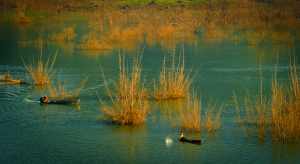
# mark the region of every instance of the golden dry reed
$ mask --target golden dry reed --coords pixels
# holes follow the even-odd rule
[[[58,86],[56,87],[52,79],[47,85],[51,100],[63,100],[76,99],[81,91],[84,85],[88,78],[89,77],[84,78],[78,86],[72,91],[68,91],[64,83],[62,86],[59,76],[59,80],[56,85]]]
[[[86,35],[82,38],[81,44],[80,44],[76,47],[81,50],[108,50],[112,48],[110,46],[103,42],[101,43],[102,42],[95,37],[94,33],[90,33]]]
[[[162,70],[160,71],[158,84],[154,81],[153,89],[154,87],[153,96],[153,97],[158,100],[170,99],[174,99],[186,97],[188,96],[189,89],[191,84],[196,76],[197,72],[194,75],[190,80],[189,74],[190,76],[191,71],[190,71],[186,73],[184,71],[184,46],[182,46],[180,54],[178,61],[178,63],[175,62],[175,49],[174,47],[173,58],[172,67],[169,69],[166,68],[165,63],[165,58],[163,63]]]
[[[238,112],[240,124],[245,123],[249,125],[254,125],[260,129],[256,130],[260,138],[263,138],[263,136],[266,132],[266,126],[269,126],[271,129],[273,138],[278,141],[280,140],[284,141],[288,141],[292,143],[298,141],[300,137],[300,95],[299,74],[296,63],[294,53],[294,61],[290,60],[289,68],[290,70],[289,81],[288,83],[282,82],[278,82],[277,77],[277,65],[272,84],[271,88],[272,92],[269,99],[269,103],[266,102],[267,98],[263,97],[262,90],[262,83],[259,96],[250,96],[248,93],[244,100],[245,105],[244,117],[244,121],[241,120],[240,113],[237,103],[236,104],[236,108]],[[236,102],[235,94],[234,93],[235,103]],[[261,77],[262,80],[262,74]]]
[[[200,114],[202,109],[201,97],[199,101],[197,97],[197,96],[194,92],[193,94],[189,94],[186,100],[186,104],[184,105],[183,106],[180,102],[179,109],[179,116],[177,116],[178,122],[181,129],[181,131],[192,132],[201,132],[202,130],[209,131],[216,130],[220,128],[221,123],[219,119],[222,113],[227,106],[227,103],[225,106],[222,104],[217,112],[215,110],[217,102],[213,105],[211,105],[211,99],[206,108],[204,116]]]
[[[29,23],[33,22],[34,18],[32,17],[28,17],[23,14],[25,13],[20,12],[22,13],[16,14],[18,15],[13,15],[13,20],[18,23]]]
[[[48,68],[49,60],[50,55],[47,60],[44,64],[41,59],[36,63],[34,62],[34,58],[31,63],[31,60],[28,66],[27,66],[22,56],[22,53],[21,56],[22,60],[26,68],[29,73],[30,76],[33,80],[35,85],[41,85],[49,83],[51,81],[51,77],[54,72],[51,74],[50,75],[53,66],[55,62],[57,55],[57,50],[56,53],[52,61],[50,68]]]
[[[140,124],[144,123],[149,112],[148,107],[149,109],[148,100],[144,97],[147,97],[147,90],[144,85],[141,81],[141,62],[142,54],[134,58],[131,71],[129,74],[128,68],[125,67],[124,56],[122,60],[121,54],[119,54],[119,82],[113,82],[116,89],[116,93],[114,93],[109,89],[107,84],[105,80],[104,73],[103,75],[106,86],[106,91],[112,102],[113,106],[109,106],[105,105],[103,101],[99,98],[102,106],[101,110],[103,111],[103,116],[99,116],[98,118],[102,119],[109,122],[119,124]]]
[[[24,80],[21,78],[20,78],[17,80],[13,79],[10,75],[8,70],[8,73],[4,75],[0,75],[0,80],[5,80],[5,81],[10,83],[13,84],[28,84],[23,82]]]
[[[183,106],[180,102],[179,109],[179,116],[178,120],[181,131],[192,132],[199,132],[202,130],[201,119],[201,99],[199,100],[197,99],[197,95],[195,94],[188,96],[186,101],[187,101],[185,106]]]
[[[63,41],[65,40],[69,42],[69,41],[73,39],[76,35],[74,32],[74,28],[72,27],[68,27],[70,28],[64,28],[62,33],[57,34],[55,33],[54,33],[50,36],[51,40],[56,41]]]
[[[212,99],[211,99],[205,111],[205,115],[203,125],[201,126],[203,126],[205,130],[210,131],[219,129],[221,122],[220,123],[219,119],[222,113],[227,106],[227,104],[223,105],[223,103],[221,104],[219,109],[218,112],[215,112],[217,101],[215,103],[212,107],[211,103]]]
[[[300,137],[300,93],[299,78],[299,74],[296,63],[295,58],[295,53],[294,56],[294,60],[293,64],[291,59],[289,66],[290,72],[290,80],[288,84],[283,83],[277,81],[277,69],[276,67],[275,77],[272,84],[271,107],[270,111],[271,115],[270,121],[272,133],[275,140],[286,140],[290,142],[297,142]]]

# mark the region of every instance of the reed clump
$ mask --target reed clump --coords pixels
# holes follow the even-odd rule
[[[110,43],[108,42],[117,43],[133,43],[138,41],[142,42],[143,39],[142,34],[143,34],[141,29],[138,27],[129,27],[122,30],[121,30],[118,28],[116,28],[113,30],[108,31],[105,37],[104,38],[105,42]]]
[[[217,101],[215,103],[212,107],[211,103],[212,98],[207,106],[207,107],[205,111],[205,115],[203,123],[202,127],[203,126],[205,130],[210,131],[219,129],[220,125],[221,127],[221,121],[220,123],[219,119],[222,113],[227,106],[227,104],[225,105],[221,104],[219,109],[218,112],[215,112]]]
[[[271,118],[270,120],[272,133],[275,140],[281,140],[285,141],[286,140],[290,142],[297,142],[300,137],[300,91],[299,78],[299,74],[295,60],[294,59],[293,65],[291,60],[289,65],[290,71],[290,80],[288,84],[280,83],[276,78],[277,71],[276,70],[274,81],[273,79],[272,87],[271,110],[270,108]]]
[[[34,58],[31,63],[31,60],[27,66],[22,56],[21,54],[21,56],[23,63],[28,71],[30,76],[33,80],[35,85],[41,85],[49,83],[51,81],[51,77],[52,75],[55,71],[51,73],[53,65],[54,65],[57,55],[57,51],[52,61],[50,68],[48,68],[49,60],[50,55],[45,63],[42,62],[41,57],[40,60],[36,63],[34,62]]]
[[[11,84],[26,84],[28,83],[25,83],[23,79],[21,78],[20,78],[17,80],[13,79],[10,75],[8,70],[8,73],[4,75],[0,75],[0,80],[3,80]]]
[[[183,106],[180,102],[179,109],[179,116],[177,116],[178,121],[181,131],[192,132],[201,132],[202,130],[209,131],[216,130],[220,128],[221,123],[219,119],[222,113],[227,106],[227,103],[225,106],[222,104],[217,112],[215,110],[217,102],[213,105],[211,105],[211,99],[207,106],[205,110],[205,114],[201,116],[202,104],[202,100],[197,98],[197,96],[194,92],[193,94],[189,94],[189,95],[186,100],[186,104],[184,105]]]
[[[81,50],[108,50],[112,48],[110,46],[103,42],[101,43],[102,42],[95,37],[94,33],[90,33],[86,35],[82,38],[81,44],[80,44],[76,47]]]
[[[74,28],[72,27],[68,27],[70,28],[64,28],[62,33],[56,34],[57,33],[53,33],[50,37],[52,41],[63,41],[65,40],[69,42],[69,41],[73,39],[76,35],[74,32]]]
[[[224,35],[222,31],[217,28],[214,22],[211,22],[205,26],[205,33],[204,33],[207,38],[217,38],[224,37]]]
[[[21,14],[13,15],[13,18],[14,22],[21,23],[30,23],[34,21],[34,18],[32,17],[28,17],[23,14],[25,13],[19,13]]]
[[[154,89],[153,94],[154,99],[160,100],[171,99],[183,98],[188,96],[189,90],[190,87],[197,73],[197,71],[191,79],[190,78],[189,76],[191,72],[191,70],[185,74],[184,69],[184,48],[182,45],[182,47],[178,61],[178,63],[175,62],[175,49],[174,47],[173,58],[172,67],[169,69],[166,68],[165,63],[165,58],[164,60],[162,68],[159,75],[158,84],[154,79],[154,83],[153,88]]]
[[[267,98],[262,96],[262,84],[259,96],[250,96],[248,93],[244,100],[244,111],[240,113],[241,110],[238,110],[238,106],[236,102],[236,106],[238,113],[239,117],[239,121],[241,125],[245,123],[249,125],[255,125],[260,131],[256,130],[260,138],[262,138],[262,135],[266,133],[266,127],[269,126],[271,130],[273,138],[277,141],[281,140],[284,141],[288,141],[292,143],[299,141],[300,135],[300,95],[299,74],[296,63],[294,58],[293,65],[291,59],[289,66],[290,72],[289,79],[288,83],[283,82],[279,82],[277,78],[277,65],[272,84],[271,88],[272,92],[269,99],[269,102],[267,102]],[[244,114],[243,119],[241,119],[241,114]]]
[[[147,94],[147,90],[144,85],[141,81],[141,59],[142,55],[134,58],[131,71],[129,74],[128,68],[125,67],[124,56],[122,60],[120,53],[119,56],[119,67],[120,71],[119,76],[119,82],[114,82],[116,92],[115,93],[108,88],[105,78],[104,79],[106,86],[106,91],[113,104],[112,107],[107,105],[100,99],[101,104],[102,106],[101,111],[102,109],[104,115],[97,117],[109,122],[123,125],[126,124],[141,124],[145,122],[146,118],[149,113],[149,106],[147,98],[146,100]]]
[[[62,84],[59,76],[59,80],[55,86],[55,84],[52,79],[48,84],[47,82],[47,86],[50,96],[51,100],[64,100],[77,99],[77,98],[83,87],[88,78],[89,77],[84,78],[81,82],[74,90],[70,91],[68,91],[66,87],[66,83]],[[57,84],[57,88],[56,86]]]
[[[178,120],[181,131],[192,132],[201,132],[202,128],[201,121],[201,98],[199,101],[196,94],[192,94],[188,96],[186,100],[186,105],[184,106],[180,103],[179,108],[179,118],[177,118]]]

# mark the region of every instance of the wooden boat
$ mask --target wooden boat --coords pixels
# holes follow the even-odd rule
[[[57,100],[43,101],[40,99],[40,102],[46,104],[74,104],[79,102],[81,100],[79,99],[73,99],[61,100]]]
[[[181,139],[179,139],[179,141],[186,142],[199,143],[201,143],[203,140],[204,139],[200,140],[195,140],[183,138]]]

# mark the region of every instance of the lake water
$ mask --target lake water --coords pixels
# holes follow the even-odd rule
[[[75,32],[77,36],[69,43],[63,43],[51,42],[43,45],[43,59],[47,58],[49,54],[51,60],[58,49],[58,55],[53,68],[57,71],[52,77],[66,81],[66,87],[71,89],[76,87],[84,77],[90,76],[79,96],[81,100],[77,105],[46,105],[35,102],[44,94],[48,94],[47,87],[31,85],[0,85],[0,163],[255,163],[296,163],[300,161],[299,151],[299,144],[292,144],[275,141],[268,129],[264,140],[259,139],[254,128],[244,126],[249,136],[248,140],[237,120],[237,112],[231,103],[234,89],[238,98],[246,96],[246,87],[251,95],[259,94],[260,84],[260,60],[263,74],[263,92],[267,97],[270,93],[270,89],[277,59],[277,55],[279,51],[278,66],[278,77],[283,80],[287,79],[288,73],[289,53],[286,45],[277,46],[270,42],[266,43],[264,47],[260,45],[254,46],[248,45],[247,41],[229,41],[236,35],[243,37],[243,31],[232,29],[228,34],[227,38],[217,39],[208,39],[203,36],[203,27],[195,39],[168,44],[158,42],[154,44],[138,43],[116,47],[106,51],[83,51],[76,49],[81,37],[89,32],[87,19],[91,13],[63,13],[58,16],[64,20],[54,24],[44,24],[42,19],[38,19],[38,15],[43,15],[47,18],[56,15],[52,13],[37,13],[28,11],[27,15],[37,17],[35,22],[28,24],[18,24],[11,21],[14,11],[0,11],[0,75],[6,74],[8,69],[13,79],[26,78],[27,71],[21,59],[21,54],[27,64],[31,58],[39,59],[40,47],[33,44],[24,46],[18,45],[18,41],[34,41],[41,34],[35,31],[34,27],[44,26],[44,39],[54,32],[59,33],[65,28],[75,24]],[[187,138],[192,137],[204,140],[202,144],[183,143],[176,141],[181,132],[178,125],[173,131],[168,112],[176,113],[176,107],[181,100],[171,100],[159,102],[151,99],[150,104],[152,113],[144,124],[136,126],[130,125],[116,125],[107,123],[96,118],[102,114],[99,110],[101,106],[97,93],[109,104],[109,100],[105,98],[104,83],[101,67],[109,84],[118,78],[119,50],[129,64],[133,56],[144,49],[142,60],[142,73],[149,83],[158,75],[165,56],[167,65],[171,66],[173,48],[176,47],[176,53],[179,57],[181,45],[185,48],[185,71],[191,70],[192,75],[199,69],[192,85],[198,93],[202,95],[202,104],[204,109],[211,98],[218,100],[217,107],[223,102],[229,102],[228,106],[219,118],[223,125],[217,131],[196,133],[184,133]],[[295,56],[299,59],[299,42],[295,42]],[[165,142],[169,138],[174,142]]]

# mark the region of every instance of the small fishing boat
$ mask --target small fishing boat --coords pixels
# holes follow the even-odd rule
[[[203,140],[204,139],[200,140],[195,140],[183,138],[181,139],[179,139],[179,141],[186,142],[199,143],[201,143]]]
[[[41,99],[40,97],[40,102],[46,104],[74,104],[79,102],[81,100],[79,99],[67,99],[57,100],[53,100],[47,101],[49,100],[43,101],[42,97]]]

